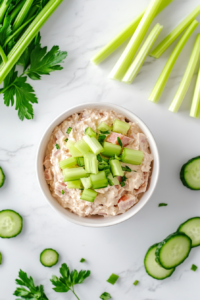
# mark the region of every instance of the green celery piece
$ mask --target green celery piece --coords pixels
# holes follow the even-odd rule
[[[96,137],[96,132],[94,132],[94,131],[91,127],[87,127],[85,130],[85,135],[88,135],[90,137]]]
[[[115,119],[113,125],[113,131],[119,133],[124,134],[122,135],[126,135],[130,127],[130,124],[126,123],[128,122],[121,121],[117,119]]]
[[[182,36],[178,43],[174,49],[167,62],[151,94],[149,98],[149,100],[155,103],[157,103],[159,100],[165,87],[172,70],[175,64],[175,63],[179,56],[182,50],[190,37],[198,25],[199,24],[195,19],[190,25]]]
[[[121,160],[122,158],[122,162],[134,165],[140,165],[142,162],[144,157],[144,153],[142,151],[130,149],[128,148],[124,148],[122,153]]]
[[[193,99],[190,112],[190,116],[195,118],[199,118],[200,114],[200,69],[199,67],[198,77],[197,75],[197,80],[194,93]]]
[[[83,167],[85,165],[84,160],[84,158],[82,157],[78,157],[77,160],[77,165],[78,163],[79,167]]]
[[[151,56],[158,59],[180,35],[195,19],[200,13],[200,5],[192,11],[174,30],[153,50],[150,55]]]
[[[102,132],[107,131],[111,131],[112,129],[112,127],[108,126],[105,122],[101,122],[98,126],[97,129],[100,131],[104,131]]]
[[[85,201],[94,202],[95,199],[98,193],[90,189],[85,189],[82,194],[80,199]]]
[[[119,156],[121,152],[121,148],[122,150],[121,146],[114,144],[106,142],[103,143],[103,148],[104,150],[102,154],[106,156],[111,157],[116,155]]]
[[[88,189],[92,188],[92,184],[91,179],[90,177],[86,178],[81,178],[81,181],[83,185],[84,189]]]
[[[83,186],[81,180],[77,180],[73,181],[70,181],[66,182],[68,190],[69,189],[83,189]]]
[[[110,160],[110,163],[109,161],[111,168],[111,169],[113,176],[124,176],[124,171],[122,169],[121,164],[119,160]]]
[[[164,27],[159,24],[156,24],[147,38],[141,49],[137,55],[133,62],[126,73],[122,81],[125,83],[130,84],[131,84],[139,72],[148,54],[156,40],[163,28]]]
[[[139,15],[131,22],[117,35],[104,47],[91,59],[91,63],[92,62],[96,65],[100,64],[100,63],[113,53],[118,47],[130,37],[132,36],[135,31],[144,15],[146,10],[145,10]],[[175,0],[163,0],[158,9],[157,14],[158,14],[167,7],[170,3],[174,1]]]
[[[11,0],[2,0],[0,5],[0,24],[2,24],[4,17],[9,6],[11,2]]]
[[[20,2],[12,11],[10,15],[11,21],[12,23],[16,17],[21,10],[23,6],[26,1],[27,0],[24,0]]]
[[[74,157],[82,157],[83,155],[75,146],[75,142],[70,140],[68,140],[66,144],[66,146],[69,150],[71,155]]]
[[[91,137],[87,135],[83,137],[84,140],[88,145],[94,154],[96,154],[96,155],[101,153],[103,151],[103,147],[102,146],[99,142],[95,137]]]
[[[97,189],[104,188],[108,186],[108,179],[107,179],[105,171],[103,171],[99,172],[99,173],[95,175],[91,174],[90,176],[92,184],[93,189]]]
[[[89,153],[85,155],[84,158],[85,165],[85,169],[87,173],[97,174],[98,172],[98,161],[96,155],[91,153]]]
[[[0,55],[5,65],[6,62],[7,64],[8,59],[2,47],[0,45]]]
[[[183,77],[176,94],[169,108],[170,111],[175,113],[178,112],[178,111],[187,92],[198,63],[200,54],[200,34],[198,34],[196,39],[194,47],[191,55],[185,72]]]
[[[13,30],[15,31],[21,26],[29,11],[32,5],[34,0],[27,0],[24,4],[16,18],[13,25]]]
[[[162,2],[162,0],[151,0],[150,4],[146,10],[144,15],[139,24],[128,44],[121,56],[112,70],[109,76],[110,79],[119,80],[121,80],[124,76],[128,69],[131,63],[131,62],[140,46],[144,37],[150,26],[154,18],[155,17],[160,5]]]
[[[2,82],[17,62],[27,47],[37,34],[41,28],[57,8],[63,1],[64,0],[50,0],[37,16],[27,29],[20,38],[15,45],[8,55],[8,61],[5,65],[1,63],[0,70],[0,83],[3,83]]]
[[[87,143],[83,140],[80,140],[76,142],[74,146],[84,155],[90,152],[91,152],[91,150]]]
[[[108,181],[111,186],[116,185],[120,185],[119,180],[118,181],[117,177],[113,177],[111,173],[107,176],[108,180]]]
[[[77,159],[75,157],[72,157],[68,158],[59,162],[59,165],[61,169],[69,168],[76,165],[77,163]]]
[[[63,169],[63,172],[64,182],[78,180],[82,178],[87,177],[88,175],[84,169],[82,168],[84,167],[79,167],[75,168],[67,168]]]

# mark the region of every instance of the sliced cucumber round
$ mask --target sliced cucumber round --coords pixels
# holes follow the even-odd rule
[[[173,234],[172,234],[160,243],[158,245],[156,251],[156,261],[164,268],[168,270],[174,268],[182,263],[188,256],[191,250],[192,244],[191,238],[181,232],[177,232]]]
[[[152,277],[158,280],[162,280],[168,277],[170,277],[175,270],[175,268],[168,270],[165,269],[158,264],[155,259],[156,259],[155,253],[158,245],[157,243],[149,248],[144,259],[144,265],[147,273]]]
[[[5,177],[5,175],[1,167],[0,168],[0,188],[4,185]]]
[[[20,234],[22,230],[23,226],[23,218],[16,212],[12,210],[2,210],[4,211],[0,211],[0,237],[3,238],[12,238]]]
[[[190,189],[195,190],[200,190],[200,156],[198,157],[196,157],[190,160],[185,164],[183,166],[180,173],[180,178],[184,186],[185,186]]]
[[[43,266],[47,267],[51,267],[57,264],[59,258],[59,254],[53,249],[50,248],[48,249],[43,250],[41,254],[40,255],[40,261]]]
[[[192,242],[192,247],[195,247],[200,246],[200,217],[196,217],[189,219],[185,222],[180,225],[177,231],[179,232],[183,232],[184,233],[191,238]]]
[[[0,251],[0,266],[2,262],[2,255]]]

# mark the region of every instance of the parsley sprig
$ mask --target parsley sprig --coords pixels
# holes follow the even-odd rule
[[[54,286],[53,290],[59,293],[62,293],[70,291],[74,294],[77,299],[80,300],[78,296],[76,294],[74,290],[74,287],[76,284],[80,284],[84,282],[84,280],[90,276],[90,272],[91,271],[87,270],[88,271],[82,270],[79,272],[76,270],[70,271],[70,270],[66,263],[62,264],[60,270],[60,274],[63,275],[59,278],[56,276],[52,276],[52,279],[50,280],[55,287]]]

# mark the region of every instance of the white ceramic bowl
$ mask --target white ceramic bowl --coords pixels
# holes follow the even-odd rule
[[[154,191],[158,180],[160,167],[158,150],[154,139],[150,131],[146,125],[135,115],[130,111],[124,108],[114,104],[104,103],[99,104],[95,103],[89,103],[74,107],[70,109],[63,113],[54,120],[48,127],[42,137],[39,147],[37,155],[37,174],[39,182],[40,187],[44,196],[48,202],[54,210],[67,220],[75,223],[79,225],[93,227],[102,227],[114,225],[122,222],[129,219],[133,216],[144,207],[144,205],[148,202]],[[117,216],[109,217],[89,217],[91,218],[79,217],[78,215],[74,214],[60,206],[58,202],[53,198],[49,190],[49,188],[44,177],[43,161],[44,159],[46,147],[49,140],[51,134],[55,127],[63,121],[72,114],[80,112],[84,109],[90,109],[88,108],[104,109],[108,109],[113,110],[123,115],[129,120],[137,123],[144,133],[148,138],[151,150],[154,157],[153,169],[152,174],[150,185],[148,190],[143,196],[139,202],[125,213]]]

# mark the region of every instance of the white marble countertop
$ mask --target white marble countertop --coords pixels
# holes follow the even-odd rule
[[[0,164],[5,171],[7,179],[5,185],[0,191],[0,209],[14,209],[24,217],[24,230],[17,238],[0,240],[0,249],[4,260],[0,268],[0,300],[9,300],[17,298],[12,295],[16,287],[15,282],[20,268],[33,276],[37,284],[43,284],[49,300],[75,299],[71,293],[63,294],[55,293],[49,280],[52,274],[58,274],[59,265],[64,262],[77,269],[85,268],[91,270],[91,277],[85,284],[75,287],[81,300],[96,300],[105,291],[109,292],[114,300],[128,300],[132,299],[143,300],[184,300],[199,299],[200,261],[199,249],[193,249],[187,261],[179,267],[171,278],[161,282],[152,279],[145,272],[143,265],[144,255],[149,246],[161,240],[177,229],[180,223],[199,214],[200,205],[199,192],[191,191],[183,187],[179,179],[180,167],[189,159],[199,155],[200,143],[199,134],[200,122],[189,117],[189,110],[195,83],[194,79],[179,113],[173,114],[167,110],[180,82],[190,55],[198,28],[188,42],[176,64],[159,104],[155,105],[147,100],[150,93],[171,51],[173,46],[157,61],[149,57],[133,85],[128,86],[108,79],[108,74],[120,54],[121,49],[99,67],[93,66],[89,61],[92,56],[148,4],[149,0],[134,1],[130,0],[66,0],[42,29],[42,44],[50,46],[58,44],[62,50],[68,50],[68,56],[64,65],[64,70],[45,77],[39,82],[32,82],[39,99],[39,105],[34,105],[35,115],[34,120],[21,122],[14,108],[6,108],[1,95],[0,108]],[[36,152],[42,133],[51,121],[65,110],[74,105],[92,101],[97,102],[110,102],[119,104],[131,110],[147,124],[155,137],[161,157],[161,174],[155,193],[149,202],[136,216],[124,223],[114,227],[99,229],[84,228],[67,222],[52,210],[43,197],[38,186],[35,168]],[[199,0],[175,0],[156,20],[165,26],[159,40],[175,26],[184,17],[199,4]],[[39,261],[39,253],[46,247],[56,248],[60,255],[59,264],[50,269],[43,267]],[[111,286],[106,281],[112,272],[121,275],[115,286]],[[189,269],[194,262],[199,268],[195,273]],[[83,264],[78,263],[81,257],[87,258],[87,263]],[[168,207],[158,208],[160,202],[168,203]],[[132,285],[136,279],[141,283],[136,287]]]

